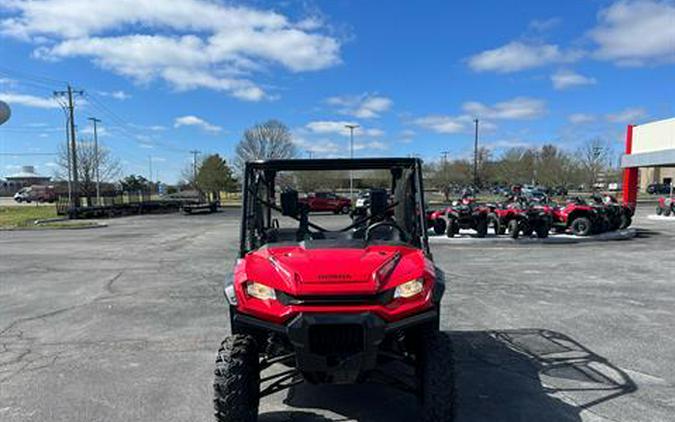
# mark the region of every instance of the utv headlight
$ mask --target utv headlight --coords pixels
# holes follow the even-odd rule
[[[396,287],[394,293],[394,298],[409,298],[414,296],[422,292],[424,284],[423,282],[423,278],[418,278],[404,283]]]
[[[276,299],[276,295],[275,290],[269,287],[259,283],[255,282],[248,282],[246,286],[246,290],[247,294],[257,299],[262,300],[272,300]]]

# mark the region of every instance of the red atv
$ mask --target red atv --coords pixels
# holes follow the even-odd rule
[[[447,237],[453,237],[459,233],[460,229],[472,229],[476,231],[477,237],[481,238],[487,236],[488,224],[487,216],[488,218],[489,208],[483,205],[479,205],[473,197],[465,197],[458,201],[454,201],[453,204],[442,211],[438,211],[430,216],[435,233],[440,234],[445,230]]]
[[[670,216],[671,214],[675,214],[675,200],[671,197],[668,198],[664,197],[659,197],[658,204],[656,208],[656,215]]]
[[[506,233],[507,229],[512,238],[517,239],[521,233],[528,238],[535,232],[538,238],[547,238],[552,225],[552,208],[547,205],[538,204],[521,201],[516,201],[506,205],[501,204],[490,208],[492,209],[488,217],[488,225],[494,229],[495,234],[501,235]]]
[[[580,236],[587,236],[600,230],[603,220],[597,208],[587,203],[582,199],[578,197],[570,201],[563,207],[552,207],[553,227],[554,231],[563,232],[569,230],[574,234]]]
[[[452,416],[452,350],[449,337],[439,330],[440,301],[444,291],[444,273],[434,265],[428,244],[424,207],[421,160],[413,158],[369,159],[279,160],[246,163],[243,185],[243,220],[241,226],[240,256],[225,290],[229,308],[232,334],[223,341],[217,355],[214,385],[215,419],[221,422],[255,422],[260,399],[303,382],[311,384],[381,382],[412,392],[419,399],[421,421],[449,421]],[[278,172],[319,170],[369,170],[390,171],[394,203],[388,204],[387,191],[371,191],[368,214],[339,229],[327,229],[309,220],[308,206],[299,201],[297,192],[289,189],[281,193],[279,206],[276,200],[275,179]]]
[[[328,192],[317,192],[308,194],[307,197],[298,199],[300,203],[307,204],[310,212],[325,211],[329,211],[338,214],[348,214],[351,210],[351,200],[348,198],[339,196],[334,193]]]

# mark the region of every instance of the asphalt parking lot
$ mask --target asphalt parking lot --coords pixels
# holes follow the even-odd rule
[[[228,327],[221,285],[236,256],[239,220],[238,210],[232,209],[215,214],[142,216],[109,220],[109,227],[85,230],[0,232],[0,421],[211,421],[211,383],[215,352]],[[638,238],[625,241],[572,244],[433,244],[435,260],[447,273],[449,284],[443,303],[442,327],[454,338],[458,421],[672,421],[675,414],[675,299],[673,246],[675,222],[647,220],[651,207],[639,210],[634,225],[640,229]],[[414,420],[417,410],[412,398],[386,386],[300,386],[262,400],[260,421],[351,421],[390,422]]]

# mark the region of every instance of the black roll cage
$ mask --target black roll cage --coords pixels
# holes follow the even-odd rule
[[[392,174],[392,192],[403,174],[403,170],[410,170],[414,176],[414,186],[417,215],[418,237],[417,242],[427,255],[431,256],[428,242],[425,205],[422,172],[422,160],[418,158],[361,158],[357,159],[289,159],[252,161],[245,164],[242,187],[242,216],[240,232],[240,257],[244,257],[246,253],[253,249],[251,243],[256,220],[261,218],[271,222],[273,209],[280,210],[275,204],[275,189],[276,173],[283,171],[377,170],[390,170]],[[264,187],[264,199],[258,197],[260,187]],[[320,231],[326,230],[310,222],[310,226]],[[266,216],[261,213],[260,204],[265,205],[266,209]],[[347,230],[368,219],[360,220],[349,226]],[[398,205],[397,201],[388,209]]]

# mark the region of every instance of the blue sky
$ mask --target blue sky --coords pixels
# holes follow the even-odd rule
[[[600,0],[526,1],[485,0],[472,2],[408,1],[369,2],[353,0],[266,2],[261,1],[157,0],[3,0],[0,4],[0,98],[12,105],[13,118],[0,128],[0,153],[53,153],[64,140],[64,115],[50,93],[64,88],[67,81],[86,92],[77,105],[79,139],[91,138],[87,116],[102,119],[100,141],[122,162],[125,173],[148,174],[148,157],[152,157],[155,178],[174,183],[190,159],[189,149],[231,156],[244,128],[270,118],[280,119],[291,128],[300,151],[319,157],[348,156],[347,122],[357,123],[356,156],[390,156],[416,154],[427,160],[438,160],[442,151],[449,151],[451,158],[468,156],[472,146],[472,119],[481,119],[481,143],[491,148],[495,157],[508,147],[553,143],[572,152],[588,138],[601,136],[621,150],[625,126],[675,115],[675,1],[663,0],[619,1]],[[19,165],[34,164],[41,173],[52,174],[54,157],[46,155],[0,156],[0,175],[12,174]]]

